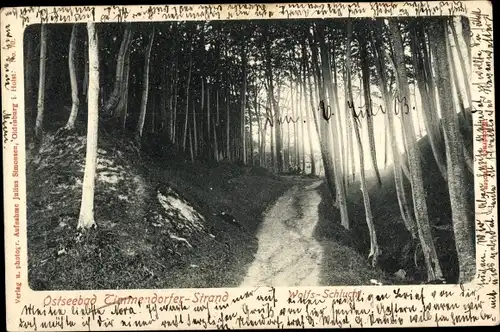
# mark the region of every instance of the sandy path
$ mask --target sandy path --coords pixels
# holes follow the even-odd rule
[[[308,182],[297,184],[286,192],[266,213],[258,235],[258,250],[254,261],[251,265],[241,286],[318,286],[320,267],[322,256],[322,248],[319,242],[313,238],[313,232],[318,221],[318,206],[322,198],[316,189],[322,181]]]

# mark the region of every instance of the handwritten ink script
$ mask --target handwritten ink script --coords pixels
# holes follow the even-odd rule
[[[367,105],[364,106],[356,107],[353,101],[347,101],[347,104],[349,115],[358,120],[362,118],[374,117],[378,115],[384,115],[388,112],[381,104],[373,110],[373,104],[371,101],[368,107]],[[273,127],[274,125],[278,125],[294,123],[301,121],[305,123],[310,119],[307,117],[302,118],[298,117],[292,117],[287,115],[278,117],[274,116],[270,109],[266,107],[265,118],[266,116],[265,126]],[[392,111],[396,116],[402,114],[410,114],[410,108],[406,97],[395,96]],[[323,120],[329,121],[335,114],[330,105],[325,105],[325,103],[322,99],[317,109],[312,111],[319,112]],[[412,107],[413,111],[416,107]]]
[[[491,285],[498,285],[498,279],[499,273],[497,264],[498,260],[498,219],[492,215],[497,209],[496,166],[496,152],[495,147],[496,143],[494,117],[495,110],[493,102],[494,97],[493,84],[493,37],[492,20],[491,16],[485,13],[479,8],[472,10],[470,20],[471,27],[472,71],[475,78],[472,83],[475,98],[472,104],[474,112],[475,144],[475,152],[474,156],[476,165],[475,173],[476,177],[476,244],[481,251],[477,269],[477,281],[480,288]],[[498,295],[496,289],[487,293],[487,300],[492,308],[498,308]]]
[[[460,284],[460,288],[449,288],[449,290],[426,290],[422,288],[385,290],[381,287],[378,292],[367,293],[360,289],[327,289],[316,291],[311,289],[289,290],[279,297],[275,288],[259,288],[245,291],[237,289],[232,296],[227,291],[217,294],[212,294],[197,292],[189,296],[172,293],[155,293],[151,296],[120,296],[113,294],[86,297],[80,296],[70,297],[46,295],[41,306],[29,304],[23,306],[18,323],[19,329],[47,330],[63,330],[67,328],[86,329],[107,327],[120,328],[166,328],[170,327],[183,328],[223,329],[232,328],[247,328],[263,326],[279,328],[346,327],[363,327],[400,326],[431,321],[435,325],[455,325],[487,320],[495,321],[499,318],[484,311],[485,301],[480,299],[475,290]],[[461,301],[455,303],[448,300],[457,295]]]
[[[38,7],[8,8],[4,16],[20,19],[23,27],[31,24],[81,22],[91,21],[102,22],[120,22],[149,20],[153,19],[160,20],[218,20],[268,18],[311,18],[334,17],[385,16],[417,16],[440,15],[463,15],[468,13],[467,3],[462,1],[443,1],[439,2],[405,2],[400,4],[394,3],[381,3],[373,2],[365,4],[356,2],[350,3],[317,3],[259,4],[200,5],[158,5],[129,7],[116,5],[99,7],[90,6],[70,7]]]

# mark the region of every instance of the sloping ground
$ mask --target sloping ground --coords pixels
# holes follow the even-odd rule
[[[121,138],[117,139],[101,131],[99,135],[98,168],[95,199],[95,217],[98,228],[82,233],[77,231],[85,157],[85,133],[60,131],[45,135],[38,154],[30,153],[27,162],[29,286],[35,290],[58,289],[92,289],[205,287],[238,286],[257,249],[255,234],[265,208],[290,186],[289,182],[271,177],[260,169],[238,167],[224,164],[211,167],[198,164],[154,164],[144,156],[140,157],[133,144]],[[222,211],[235,216],[236,222],[230,222],[217,216]]]
[[[425,281],[425,264],[420,246],[417,241],[413,240],[404,225],[400,213],[396,192],[392,166],[381,171],[382,187],[378,187],[373,176],[367,175],[372,211],[379,243],[382,250],[380,265],[392,282],[401,283],[420,282]],[[422,168],[429,218],[432,226],[434,240],[445,278],[450,283],[456,282],[458,277],[458,264],[452,226],[450,200],[447,186],[437,168],[428,139],[425,137],[419,141],[419,145],[422,162]],[[361,191],[359,180],[349,186],[347,199],[349,216],[351,224],[351,232],[347,232],[337,223],[331,220],[340,220],[340,213],[331,206],[331,197],[326,187],[322,188],[322,202],[319,207],[320,221],[316,230],[317,236],[326,236],[334,239],[338,242],[355,248],[366,258],[369,252],[369,240]],[[474,194],[473,177],[471,173],[467,173],[466,182],[468,189],[467,194],[471,205],[470,214],[474,216]],[[407,274],[405,280],[395,278],[391,275],[401,269]],[[409,182],[405,180],[406,194],[412,210],[411,201],[411,188]]]

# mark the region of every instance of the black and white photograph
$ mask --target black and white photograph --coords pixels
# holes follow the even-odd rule
[[[473,96],[471,89],[471,28],[468,16],[239,20],[32,24],[24,30],[23,47],[28,283],[33,291],[64,290],[139,289],[457,284],[472,281],[476,273],[475,202]]]

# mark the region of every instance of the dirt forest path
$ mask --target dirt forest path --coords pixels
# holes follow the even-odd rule
[[[258,239],[258,250],[254,261],[251,265],[241,286],[310,286],[319,285],[319,279],[322,257],[322,245],[313,238],[313,233],[318,220],[318,206],[322,198],[316,189],[323,182],[319,180],[303,181],[289,190],[282,196],[266,212],[262,226],[257,235]]]
[[[316,286],[351,285],[369,285],[371,279],[380,280],[384,279],[383,273],[379,270],[371,268],[365,263],[366,259],[352,248],[342,244],[324,234],[318,237],[317,227],[320,222],[320,213],[319,209],[322,198],[319,187],[324,180],[308,179],[300,179],[297,184],[282,195],[265,213],[263,222],[257,234],[258,242],[258,248],[254,260],[248,269],[245,277],[240,286],[245,287],[263,286],[272,287]]]

